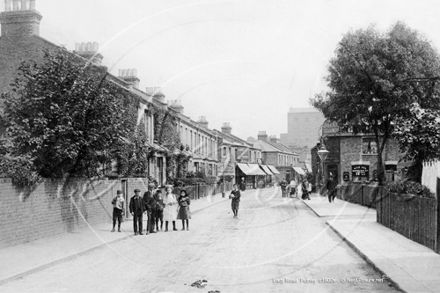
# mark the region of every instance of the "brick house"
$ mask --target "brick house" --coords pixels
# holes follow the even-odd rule
[[[225,166],[225,174],[235,183],[240,183],[243,177],[245,180],[247,188],[254,188],[257,186],[257,182],[261,179],[264,181],[267,174],[260,167],[262,156],[261,148],[255,146],[251,143],[232,134],[232,128],[229,123],[224,123],[221,129],[221,131],[215,130],[214,131],[219,138],[219,160],[222,167]],[[224,173],[220,173],[221,176]]]
[[[45,39],[39,35],[39,27],[42,16],[35,8],[35,0],[6,0],[5,11],[0,13],[1,34],[0,37],[0,94],[10,90],[10,85],[16,76],[18,68],[21,62],[28,60],[32,60],[38,63],[42,61],[44,55],[43,50],[59,50],[61,47]],[[139,99],[139,116],[138,123],[144,123],[145,129],[150,147],[163,151],[163,148],[154,143],[154,123],[153,118],[149,109],[153,104],[157,106],[167,107],[161,96],[148,88],[144,91],[139,90],[139,80],[135,69],[123,69],[119,71],[119,77],[109,74],[107,78],[122,88],[136,95]],[[82,43],[76,43],[75,49],[71,53],[84,58],[84,63],[89,62],[96,66],[102,66],[103,57],[99,52],[99,44],[92,42]],[[166,174],[164,166],[166,165],[166,158],[160,153],[156,153],[154,159],[149,162],[149,175],[153,177],[161,184],[166,183]],[[111,165],[111,171],[117,172],[117,163]],[[3,128],[0,133],[5,133]]]
[[[258,139],[253,145],[262,149],[262,158],[263,164],[276,167],[274,168],[280,173],[275,175],[275,177],[278,182],[285,178],[288,182],[296,177],[294,176],[305,174],[304,170],[299,167],[299,155],[291,150],[290,148],[280,142],[276,137],[272,137],[268,140],[268,136],[265,131],[260,131],[258,135]]]
[[[377,177],[377,147],[374,136],[370,134],[355,134],[351,132],[342,132],[336,123],[332,123],[325,121],[322,128],[322,139],[329,153],[324,163],[324,179],[328,178],[330,172],[337,178],[338,183],[345,182],[358,182],[375,180]],[[400,152],[397,141],[393,139],[389,139],[382,154],[386,172],[386,177],[387,181],[395,181],[402,177],[402,170],[409,165],[400,161],[403,156]],[[320,164],[320,160],[317,154],[320,144],[319,144],[312,149],[312,167],[314,171],[319,173],[321,168]],[[320,175],[315,177],[315,183],[320,182]]]

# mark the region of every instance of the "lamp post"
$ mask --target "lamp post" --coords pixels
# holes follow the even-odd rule
[[[322,184],[324,184],[324,162],[326,159],[329,153],[330,152],[326,149],[322,139],[321,140],[321,145],[319,150],[318,151],[318,155],[321,161],[322,168],[321,169],[322,176],[321,177]]]

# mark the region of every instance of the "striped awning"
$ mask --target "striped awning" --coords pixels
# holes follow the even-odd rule
[[[272,173],[276,174],[280,174],[280,173],[275,167],[271,165],[267,165],[267,166],[272,172]]]

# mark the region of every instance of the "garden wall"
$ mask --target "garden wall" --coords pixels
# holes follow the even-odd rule
[[[105,180],[95,181],[72,179],[67,183],[60,180],[46,180],[34,188],[18,188],[12,185],[9,179],[0,179],[0,233],[1,237],[0,248],[15,245],[72,231],[78,228],[86,227],[87,223],[92,224],[111,222],[112,210],[111,200],[115,196],[118,189],[124,190],[122,186],[122,181],[116,180]],[[146,190],[147,182],[143,179],[126,179],[124,184],[128,200],[133,194],[133,189],[138,188],[142,191]]]

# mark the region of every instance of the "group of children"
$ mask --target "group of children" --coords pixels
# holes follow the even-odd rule
[[[182,220],[182,230],[189,230],[189,219],[191,219],[190,204],[190,198],[187,192],[182,189],[178,200],[174,194],[172,185],[167,185],[165,189],[165,196],[160,189],[155,189],[155,185],[150,183],[146,191],[141,198],[139,189],[134,190],[135,195],[130,199],[129,206],[129,210],[133,218],[133,227],[135,235],[143,235],[143,216],[145,213],[148,217],[145,234],[155,233],[163,230],[163,224],[165,221],[165,232],[168,232],[168,223],[172,222],[174,231],[178,230],[174,222],[179,219]],[[112,232],[115,232],[116,221],[118,223],[118,232],[121,232],[121,228],[122,216],[125,202],[122,191],[118,190],[116,197],[112,199],[113,208],[113,227]],[[160,230],[159,229],[160,222]]]

